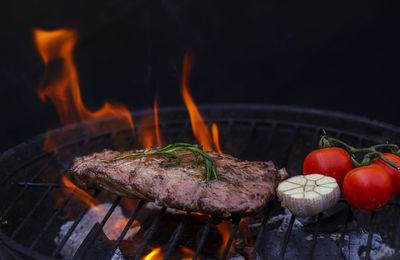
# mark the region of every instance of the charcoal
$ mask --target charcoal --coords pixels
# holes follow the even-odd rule
[[[305,238],[308,234],[300,229],[292,230],[292,231],[287,248],[285,254],[285,259],[310,259],[311,257],[312,240],[305,240]],[[280,250],[284,239],[285,232],[266,231],[262,235],[261,239],[262,243],[259,248],[257,252],[261,259],[279,259]],[[330,238],[319,238],[317,242],[314,254],[314,259],[323,259],[325,260],[336,259],[338,250],[337,246],[334,240]]]

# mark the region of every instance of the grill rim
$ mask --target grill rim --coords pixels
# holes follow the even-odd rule
[[[244,104],[224,104],[220,105],[210,104],[198,105],[198,109],[201,111],[211,110],[238,110],[261,111],[268,111],[272,112],[276,111],[285,112],[306,114],[320,116],[328,116],[334,118],[351,121],[357,121],[361,123],[388,130],[400,133],[400,126],[398,126],[363,116],[330,110],[307,107],[280,105],[266,105],[258,104],[254,105]],[[33,144],[34,143],[44,139],[47,135],[51,135],[61,131],[70,130],[79,127],[83,127],[82,121],[77,123],[71,124],[53,129],[46,133],[42,133],[26,140],[4,151],[0,155],[0,163],[1,163],[17,151]],[[158,113],[169,113],[182,112],[186,111],[186,107],[182,106],[167,106],[158,108]],[[130,111],[132,117],[148,114],[148,110],[143,109],[139,110],[134,110]],[[88,122],[101,121],[106,121],[114,116],[110,116],[97,119],[88,120]]]
[[[281,105],[207,105],[199,106],[200,111],[228,111],[243,110],[260,112],[264,111],[290,113],[313,116],[312,115],[329,117],[344,120],[357,121],[364,124],[391,131],[400,135],[400,127],[395,126],[390,124],[366,118],[361,116],[326,110],[322,110],[313,108],[296,107]],[[35,143],[43,141],[48,134],[53,134],[64,131],[72,130],[83,126],[82,122],[77,123],[61,127],[39,135],[17,145],[0,154],[0,164],[9,158],[14,154],[30,146]],[[0,242],[10,249],[14,250],[20,254],[38,259],[56,259],[43,254],[37,251],[28,248],[7,236],[0,228]],[[181,113],[186,111],[186,107],[163,107],[159,109],[159,113]],[[137,111],[130,111],[133,117],[150,113],[146,110],[139,110]],[[43,152],[32,161],[38,160],[50,152]],[[106,121],[113,117],[105,117],[107,118],[95,119],[92,121]],[[305,123],[294,119],[289,122],[297,123]],[[316,128],[320,126],[313,124],[309,124]],[[239,120],[241,119],[232,117],[231,120]],[[61,145],[68,145],[67,141],[66,143]],[[25,168],[23,166],[17,169]],[[121,130],[120,128],[115,131]]]

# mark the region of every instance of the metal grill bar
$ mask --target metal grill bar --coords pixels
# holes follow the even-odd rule
[[[195,251],[195,253],[192,259],[193,260],[197,260],[198,256],[199,256],[202,248],[209,232],[211,227],[211,225],[214,221],[212,217],[211,217],[207,223],[204,227],[202,232],[201,237]]]
[[[69,194],[67,198],[66,197],[58,208],[56,212],[54,212],[50,219],[47,222],[45,226],[41,231],[34,241],[32,243],[29,248],[32,249],[35,247],[35,246],[40,240],[44,234],[48,229],[53,222],[56,216],[58,216],[62,210],[66,205],[68,203],[72,196],[72,192],[71,194]]]
[[[313,236],[313,240],[311,248],[310,259],[314,259],[314,255],[317,241],[317,236],[321,222],[322,214],[321,212],[318,216],[317,222],[314,230]]]
[[[58,183],[45,183],[27,182],[19,182],[16,184],[20,186],[35,187],[54,187],[59,188],[68,187],[64,184]]]
[[[185,217],[184,215],[183,219],[179,224],[175,231],[171,241],[163,260],[167,260],[174,250],[179,239],[181,235],[188,218],[190,214],[190,212],[186,212]]]
[[[320,135],[321,131],[323,131],[319,127],[315,129],[312,140],[311,145],[311,147],[310,152],[315,149],[317,148]]]
[[[272,201],[270,201],[265,211],[264,212],[264,216],[262,224],[260,230],[258,231],[254,247],[250,260],[255,259],[257,252],[258,249],[261,243],[261,239],[262,235],[263,234],[266,227],[268,221],[271,208]]]
[[[81,246],[85,243],[86,243],[84,249],[85,250],[78,250],[74,256],[73,259],[74,260],[84,259],[86,254],[88,250],[92,244],[96,239],[99,232],[104,226],[107,221],[119,203],[121,199],[121,197],[117,197],[114,201],[112,205],[105,216],[104,217],[100,224],[100,225],[97,226],[95,230],[93,230],[93,236],[89,236],[91,237],[85,239]]]
[[[220,141],[220,145],[221,147],[225,147],[224,145],[226,142],[227,137],[230,136],[233,126],[234,122],[233,120],[228,120],[227,122],[228,126],[227,130],[223,135],[219,134],[220,136],[219,135]],[[220,122],[219,120],[218,122]]]
[[[11,202],[7,208],[2,212],[2,217],[5,217],[9,212],[21,198],[23,195],[27,190],[29,185],[24,185],[24,188],[21,190],[19,192]],[[31,182],[36,180],[37,179],[42,175],[45,170],[47,170],[50,164],[55,158],[56,157],[52,157],[45,166],[44,168],[43,168],[34,175],[32,177],[30,180]]]
[[[231,233],[228,241],[225,247],[223,254],[221,258],[223,260],[227,258],[230,248],[237,231],[238,231],[239,226],[241,219],[241,218],[237,219],[236,219],[233,221],[234,225],[233,229]]]
[[[8,181],[10,177],[15,176],[16,173],[21,170],[24,169],[26,170],[28,167],[30,165],[39,160],[42,160],[42,158],[49,155],[48,153],[44,153],[37,156],[32,159],[27,161],[24,163],[18,168],[12,172],[9,173],[1,182],[2,186],[6,181]],[[50,162],[56,157],[52,157],[49,159],[49,163]]]
[[[289,159],[290,154],[295,142],[297,136],[299,131],[299,127],[297,126],[296,125],[292,132],[292,135],[290,143],[286,150],[284,154],[285,156],[283,160],[280,165],[286,165]]]
[[[269,150],[271,146],[273,137],[275,134],[277,127],[277,123],[278,122],[274,121],[272,122],[272,126],[270,134],[268,137],[267,142],[265,146],[267,148],[266,151],[270,151]]]
[[[244,142],[246,145],[242,147],[242,148],[238,153],[240,157],[243,156],[244,153],[248,147],[251,139],[254,134],[256,128],[256,124],[254,120],[252,120],[251,123],[250,130],[248,131],[248,135],[246,137],[246,141]],[[233,123],[232,122],[231,127],[233,127]]]
[[[14,239],[19,233],[20,232],[27,222],[35,212],[37,209],[42,203],[45,197],[50,193],[51,189],[51,187],[48,187],[46,190],[46,191],[36,203],[33,208],[32,208],[28,214],[21,223],[16,230],[12,233],[11,238]]]
[[[398,252],[400,244],[399,241],[400,243],[399,239],[400,240],[399,236],[400,232],[400,219],[399,217],[397,224],[397,226],[395,236],[395,251]],[[398,208],[397,208],[399,212],[400,210],[399,206]]]
[[[351,209],[350,205],[347,205],[347,209],[345,218],[341,233],[341,234],[338,247],[338,252],[337,259],[340,259],[342,256],[342,248],[344,244],[344,238],[346,231],[347,225],[350,219],[351,213]]]
[[[144,204],[145,202],[142,200],[141,200],[134,211],[133,212],[128,222],[124,228],[122,232],[115,243],[112,250],[111,251],[109,257],[106,258],[111,259],[114,253],[117,249],[119,245],[122,241],[132,224],[136,218],[140,210]]]
[[[135,258],[135,260],[139,260],[140,258],[143,254],[150,240],[157,229],[159,224],[159,220],[160,220],[162,213],[163,215],[167,207],[163,207],[160,212],[156,217],[151,226],[147,235],[146,236],[144,241],[137,254]]]
[[[374,210],[370,215],[369,226],[369,231],[366,250],[366,255],[365,259],[368,260],[370,259],[370,254],[372,242],[373,230],[373,223],[375,214]]]
[[[289,239],[293,226],[296,216],[292,214],[289,224],[289,225],[285,234],[281,249],[279,259],[284,259],[285,252],[289,241]]]
[[[89,205],[86,205],[84,210],[82,210],[75,220],[73,224],[66,234],[63,238],[59,245],[57,247],[52,254],[53,257],[57,255],[61,250],[69,238],[72,234],[75,229],[89,209]],[[95,194],[93,196],[94,198],[98,197],[96,196],[101,192],[96,190]]]
[[[342,253],[342,248],[344,244],[344,238],[346,231],[347,225],[350,219],[351,215],[351,209],[350,205],[348,205],[344,222],[342,229],[338,247],[338,252],[337,259],[339,259],[343,256]],[[363,137],[359,137],[357,142],[357,146],[360,148],[365,140]],[[345,203],[348,203],[346,202],[348,201],[344,200]]]

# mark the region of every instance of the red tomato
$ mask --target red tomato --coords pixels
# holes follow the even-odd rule
[[[317,173],[335,178],[340,188],[342,187],[343,180],[345,176],[350,170],[354,168],[353,164],[348,153],[344,149],[336,147],[326,148],[312,151],[305,159],[303,166],[303,171],[304,175]]]
[[[353,207],[362,211],[366,211],[368,212],[375,211],[382,208],[389,200],[392,194],[392,183],[390,175],[386,172],[384,168],[376,164],[371,164],[371,165],[353,169],[345,176],[343,184],[343,192],[349,204]]]
[[[378,160],[374,160],[373,163],[377,164],[383,167],[390,176],[391,176],[392,180],[393,189],[392,191],[392,195],[396,195],[400,194],[400,171],[392,167],[389,164],[379,159]],[[400,165],[400,157],[397,156],[393,154],[388,153],[384,153],[383,155],[390,160],[395,162],[399,167]]]

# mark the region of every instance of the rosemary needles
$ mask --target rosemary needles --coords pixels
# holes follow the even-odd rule
[[[158,150],[146,152],[133,153],[112,159],[111,161],[115,161],[124,159],[129,157],[145,155],[163,155],[172,156],[178,160],[174,163],[162,163],[161,166],[166,167],[172,167],[177,166],[181,164],[182,160],[181,156],[176,153],[176,151],[189,151],[193,153],[195,157],[195,165],[199,165],[200,163],[204,163],[206,171],[206,175],[205,180],[207,182],[209,181],[212,174],[216,180],[218,180],[216,164],[212,157],[197,146],[191,144],[185,143],[176,143],[174,144],[170,144]]]

